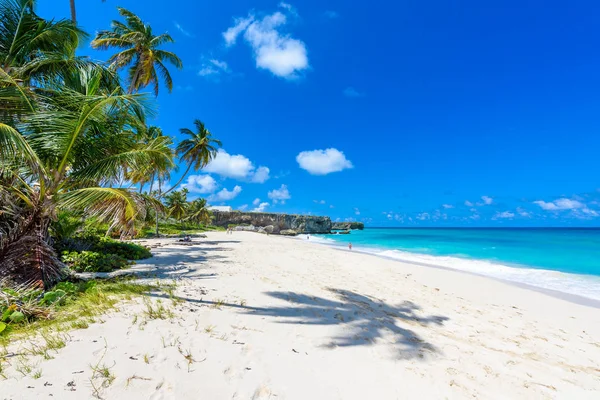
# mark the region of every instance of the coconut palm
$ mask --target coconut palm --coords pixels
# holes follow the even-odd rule
[[[203,224],[206,225],[210,224],[212,216],[211,212],[206,208],[207,203],[206,199],[197,199],[189,203],[186,220],[187,220],[196,224],[199,225]]]
[[[142,146],[136,140],[134,128],[143,122],[143,118],[149,110],[142,95],[125,94],[119,87],[106,86],[115,81],[106,77],[114,73],[94,64],[64,73],[60,78],[46,81],[43,88],[24,88],[23,93],[40,92],[34,102],[23,101],[30,109],[23,106],[18,115],[3,116],[0,121],[0,197],[12,200],[7,213],[13,215],[11,223],[5,224],[0,239],[0,278],[9,277],[16,282],[47,286],[59,279],[65,267],[56,256],[49,242],[48,228],[51,221],[55,219],[59,210],[75,210],[99,217],[101,221],[112,222],[118,221],[124,228],[131,229],[133,220],[144,213],[144,199],[127,189],[110,187],[128,170],[142,169],[153,164],[166,164],[172,161],[172,153],[164,151],[164,146],[153,142]],[[10,88],[11,82],[6,80],[1,84]],[[0,103],[4,100],[4,92],[0,90]],[[64,86],[70,82],[79,82],[72,87]]]
[[[184,219],[188,208],[187,198],[188,190],[185,188],[179,191],[174,191],[167,195],[165,200],[167,209],[169,216],[175,219],[180,222]]]
[[[195,132],[187,128],[179,129],[182,134],[189,137],[181,141],[177,146],[176,151],[182,161],[188,164],[187,168],[179,180],[167,193],[175,188],[181,183],[192,167],[197,171],[206,166],[216,157],[218,150],[222,145],[221,141],[213,138],[211,132],[206,128],[204,123],[198,119],[193,122],[196,128]]]
[[[182,62],[174,53],[160,49],[162,45],[174,42],[173,38],[167,33],[155,36],[150,25],[145,23],[135,14],[123,8],[118,7],[119,13],[125,18],[125,23],[118,21],[113,21],[111,25],[112,30],[98,32],[91,44],[93,48],[104,50],[114,48],[122,50],[109,58],[109,63],[117,69],[128,67],[129,93],[137,92],[151,84],[154,86],[154,93],[158,96],[159,88],[159,74],[171,93],[173,86],[172,78],[164,63],[169,62],[178,69],[182,69]]]

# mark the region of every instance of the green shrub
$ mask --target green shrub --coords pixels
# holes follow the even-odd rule
[[[66,251],[62,253],[62,260],[73,270],[77,272],[110,272],[117,269],[121,269],[126,267],[129,265],[129,261],[120,255],[108,253],[102,253],[94,251],[84,251],[78,252],[74,251],[70,252]]]
[[[150,258],[152,255],[148,249],[142,246],[132,243],[121,242],[108,238],[102,237],[92,248],[93,251],[115,254],[129,260],[138,260]]]

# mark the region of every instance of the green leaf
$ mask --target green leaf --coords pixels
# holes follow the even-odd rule
[[[18,323],[23,321],[25,319],[25,315],[22,312],[16,311],[10,315],[10,321],[14,323]]]
[[[4,322],[0,322],[0,333],[1,333],[5,330],[7,326]]]

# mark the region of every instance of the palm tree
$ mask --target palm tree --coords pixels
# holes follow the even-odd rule
[[[59,210],[74,210],[129,229],[133,228],[132,221],[145,213],[144,199],[129,189],[111,187],[125,171],[145,168],[153,164],[167,164],[172,161],[172,153],[152,143],[143,146],[138,143],[132,129],[142,123],[144,116],[149,110],[142,95],[125,94],[119,86],[114,86],[113,71],[91,64],[64,73],[54,79],[47,79],[42,87],[25,87],[8,79],[1,80],[0,85],[12,89],[15,84],[22,90],[23,96],[16,100],[10,91],[11,101],[21,106],[13,115],[0,115],[0,189],[0,198],[10,200],[8,214],[13,216],[8,223],[0,224],[3,231],[0,237],[0,279],[7,277],[16,282],[48,286],[59,279],[65,268],[50,245],[48,230],[51,221],[55,219]],[[5,100],[6,91],[0,91],[0,104]],[[27,93],[44,93],[30,98]],[[77,81],[72,87],[64,86]]]
[[[128,67],[129,93],[137,92],[152,83],[156,97],[159,91],[159,74],[171,93],[173,84],[169,70],[165,67],[165,62],[172,63],[177,69],[182,69],[182,62],[174,53],[159,49],[164,44],[174,42],[173,38],[167,33],[155,36],[150,25],[144,23],[138,16],[127,10],[119,7],[119,14],[125,18],[125,23],[118,21],[113,21],[111,25],[112,30],[98,32],[91,44],[93,48],[106,50],[112,48],[122,49],[108,60],[110,64],[117,69]]]
[[[186,214],[188,208],[188,204],[187,199],[188,190],[184,188],[183,190],[178,191],[174,191],[167,196],[166,197],[166,206],[170,217],[175,218],[179,223],[183,220]]]
[[[196,199],[189,204],[187,212],[188,214],[187,220],[199,225],[203,224],[206,225],[210,224],[212,216],[211,212],[206,207],[207,203],[206,199]]]
[[[48,74],[51,69],[55,72],[65,68],[65,63],[72,63],[77,60],[74,56],[80,41],[86,37],[86,33],[76,27],[72,22],[67,20],[51,21],[44,20],[33,11],[35,0],[0,0],[0,67],[2,76],[9,74],[19,80],[34,78],[42,74]],[[60,67],[56,67],[58,63]]]
[[[192,167],[197,171],[208,165],[216,156],[218,152],[218,148],[222,146],[221,141],[213,138],[211,132],[207,129],[202,121],[196,119],[194,123],[196,130],[195,132],[187,128],[179,129],[182,134],[189,136],[189,138],[182,141],[177,146],[176,151],[182,161],[186,161],[188,165],[186,170],[177,183],[168,191],[165,194],[177,187],[181,183]]]

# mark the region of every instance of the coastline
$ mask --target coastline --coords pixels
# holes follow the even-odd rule
[[[600,325],[596,309],[482,276],[449,269],[424,267],[356,252],[342,251],[300,240],[242,232],[208,232],[207,237],[185,246],[172,239],[156,239],[143,241],[155,247],[155,256],[132,269],[151,273],[148,279],[179,283],[173,294],[154,293],[148,298],[173,310],[173,318],[146,319],[143,303],[127,303],[88,328],[69,332],[67,343],[48,360],[33,357],[29,362],[42,371],[42,379],[19,376],[16,360],[4,369],[8,380],[3,386],[3,396],[14,399],[53,395],[65,399],[91,398],[94,375],[90,367],[99,364],[108,366],[115,379],[100,391],[103,398],[157,399],[162,398],[193,399],[200,393],[211,399],[326,398],[330,399],[393,398],[560,398],[595,399],[600,391]],[[24,342],[8,350],[16,354],[30,345]]]
[[[434,255],[406,250],[397,250],[373,246],[367,246],[359,247],[355,245],[352,251],[375,256],[403,263],[407,263],[430,268],[435,268],[471,274],[496,280],[556,297],[582,305],[596,308],[600,308],[600,276],[571,273],[542,268],[538,268],[521,264],[510,264],[489,260],[454,256]],[[543,279],[535,281],[537,284],[516,279],[511,279],[501,274],[493,274],[494,269],[501,269],[518,277],[538,276],[543,278],[556,277],[552,285],[540,285]],[[317,236],[312,236],[318,239],[311,242],[313,243],[326,246],[336,250],[347,251],[344,244],[336,240]],[[581,294],[581,288],[577,287],[565,290],[564,283],[583,282],[594,285],[593,290],[589,290],[585,295]],[[483,264],[479,269],[473,268],[463,268],[468,265],[472,267],[476,264]],[[448,259],[453,266],[444,264]],[[350,236],[347,241],[351,242]],[[307,239],[297,238],[305,241]],[[486,269],[486,266],[493,270]]]

